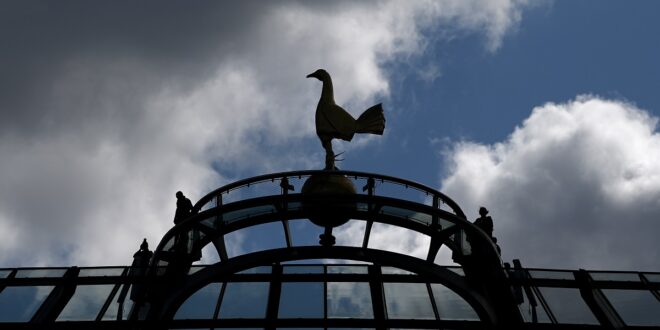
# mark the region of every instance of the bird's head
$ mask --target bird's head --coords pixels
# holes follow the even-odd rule
[[[325,81],[329,79],[331,77],[330,76],[327,71],[326,71],[323,69],[319,69],[314,72],[306,76],[308,78],[312,78],[312,77],[316,78],[321,81]]]

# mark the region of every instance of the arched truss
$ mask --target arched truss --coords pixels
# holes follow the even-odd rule
[[[479,293],[475,292],[465,278],[441,266],[416,258],[387,251],[340,246],[336,247],[307,246],[267,250],[253,253],[233,258],[225,262],[219,262],[193,274],[186,281],[182,281],[176,286],[170,288],[170,293],[164,301],[157,318],[163,320],[172,319],[179,308],[188,297],[208,284],[222,280],[233,274],[262,265],[276,264],[287,261],[311,259],[340,259],[370,262],[382,266],[393,266],[419,275],[426,281],[441,284],[458,294],[462,298],[472,307],[479,317],[482,326],[488,328],[496,323],[496,313],[486,300]]]
[[[509,312],[493,305],[493,298],[509,294],[502,284],[506,277],[501,266],[501,261],[490,238],[465,219],[465,215],[455,202],[441,193],[423,185],[401,179],[366,173],[339,171],[305,171],[281,173],[252,178],[228,185],[213,192],[201,199],[195,206],[195,214],[173,228],[164,236],[155,252],[151,265],[160,266],[190,264],[191,256],[199,255],[203,247],[212,243],[218,251],[220,262],[197,274],[191,276],[167,304],[164,313],[169,317],[186,296],[214,276],[242,269],[244,264],[256,265],[260,262],[267,264],[277,261],[325,257],[388,263],[392,260],[400,260],[394,266],[427,276],[433,277],[454,290],[473,306],[487,320],[495,320],[478,292],[483,292],[500,317],[508,317]],[[288,223],[326,215],[329,211],[336,216],[367,223],[362,248],[336,247],[293,247]],[[267,251],[232,258],[228,258],[224,240],[226,234],[249,227],[272,222],[282,222],[285,234],[286,248]],[[372,223],[382,223],[409,229],[431,237],[426,258],[417,258],[367,248]],[[312,175],[343,175],[353,180],[356,186],[366,183],[362,189],[363,193],[351,194],[322,194],[304,195],[296,192],[291,183],[294,179],[301,180]],[[463,266],[467,277],[472,279],[473,288],[469,289],[465,281],[449,274],[433,262],[442,245],[452,250],[454,260]],[[430,202],[391,197],[377,194],[386,184],[414,190],[420,196]],[[270,193],[252,196],[223,204],[223,195],[259,185],[271,185]],[[475,279],[480,282],[480,289],[474,286]],[[273,193],[272,186],[280,188],[278,193]]]
[[[193,254],[208,244],[214,244],[222,261],[228,259],[223,238],[226,234],[248,227],[271,222],[282,222],[288,247],[293,247],[288,224],[290,220],[304,219],[326,214],[333,205],[343,205],[355,203],[356,208],[335,208],[341,215],[354,220],[362,220],[367,222],[362,246],[366,248],[369,242],[371,226],[375,222],[403,227],[431,237],[427,261],[433,261],[442,244],[452,250],[455,260],[460,264],[463,257],[471,254],[471,244],[466,240],[467,235],[474,237],[473,242],[478,241],[486,247],[485,251],[489,259],[499,262],[496,250],[490,239],[465,219],[465,215],[458,205],[447,196],[433,189],[411,181],[381,175],[358,172],[342,171],[333,171],[331,175],[343,175],[354,180],[355,184],[366,183],[362,194],[348,195],[323,195],[305,196],[285,189],[293,178],[301,179],[316,174],[328,174],[328,171],[300,171],[266,175],[240,181],[227,185],[212,192],[201,199],[194,208],[198,213],[170,230],[163,238],[155,252],[154,259],[158,265],[165,265],[170,258],[168,251],[172,250],[176,241],[182,237],[186,238],[195,237],[196,244],[187,246],[188,254]],[[269,194],[222,204],[223,195],[243,189],[268,184],[281,188],[279,194]],[[417,197],[430,198],[429,206],[420,202],[377,195],[381,185],[396,185],[417,192]],[[448,209],[441,208],[444,204]]]

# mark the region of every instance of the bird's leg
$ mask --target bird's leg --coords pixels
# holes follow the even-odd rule
[[[336,167],[334,165],[335,157],[334,152],[332,148],[331,139],[322,139],[322,145],[326,152],[325,169],[326,170],[332,170]]]

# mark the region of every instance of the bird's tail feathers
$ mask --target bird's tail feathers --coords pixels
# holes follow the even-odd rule
[[[368,133],[373,134],[382,135],[385,127],[385,119],[383,110],[381,104],[377,104],[364,111],[359,117],[356,122],[357,130],[356,128],[356,133]]]

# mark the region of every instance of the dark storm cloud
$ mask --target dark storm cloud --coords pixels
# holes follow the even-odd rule
[[[3,118],[2,129],[46,129],[54,123],[76,123],[86,118],[92,112],[84,108],[85,104],[79,108],[60,106],[51,99],[63,75],[82,66],[98,75],[98,79],[78,86],[81,90],[70,94],[71,98],[94,95],[95,91],[109,88],[115,81],[113,75],[127,75],[133,93],[119,92],[136,98],[131,102],[139,102],[143,95],[162,88],[161,84],[170,80],[186,90],[213,74],[214,64],[218,57],[230,57],[243,51],[251,38],[236,38],[237,35],[248,36],[258,27],[262,15],[269,11],[269,2],[224,2],[206,1],[184,2],[144,1],[136,2],[122,1],[94,2],[84,1],[44,2],[15,1],[3,3],[0,12],[0,44],[3,50],[0,54],[0,109]],[[121,67],[127,64],[135,66],[123,73]],[[124,114],[132,114],[127,110]]]

